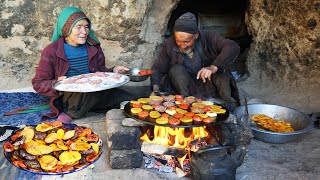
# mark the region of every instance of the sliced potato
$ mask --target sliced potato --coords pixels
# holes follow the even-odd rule
[[[62,140],[65,134],[64,130],[63,129],[59,129],[57,132],[58,137],[57,138],[61,140]]]
[[[70,149],[73,150],[81,151],[88,150],[91,146],[91,145],[85,142],[75,142],[70,145]]]
[[[68,150],[69,148],[70,147],[66,146],[62,140],[61,140],[57,142],[57,145],[60,149],[64,150]]]
[[[45,155],[40,158],[38,160],[42,169],[47,170],[54,170],[56,165],[58,161],[56,158],[50,155]]]
[[[36,126],[36,130],[40,132],[45,132],[50,130],[53,129],[53,126],[50,125],[45,123],[41,123],[43,124],[39,124]]]
[[[90,143],[91,146],[95,153],[96,154],[100,153],[99,152],[99,145],[95,143]]]
[[[87,137],[85,137],[81,136],[83,137],[79,137],[73,142],[87,142]]]
[[[33,138],[35,133],[33,128],[31,127],[26,127],[21,131],[20,136],[22,136],[22,135],[26,138],[25,143],[30,142]]]
[[[60,159],[61,163],[65,165],[66,164],[71,164],[75,162],[80,160],[81,158],[81,154],[77,151],[64,151],[59,157],[59,161]]]
[[[44,140],[32,139],[39,144],[46,144],[46,142]]]
[[[67,140],[71,138],[75,135],[75,130],[69,130],[71,131],[67,131],[64,135],[63,140]]]
[[[57,133],[51,133],[48,135],[47,136],[44,141],[47,143],[51,143],[56,140],[58,139],[58,137]]]
[[[53,151],[58,151],[63,150],[61,149],[56,145],[58,144],[50,144],[49,146],[53,148]]]
[[[52,152],[53,152],[53,148],[49,146],[36,143],[37,142],[33,141],[34,143],[27,145],[26,150],[29,154],[36,155],[43,155],[48,154]]]

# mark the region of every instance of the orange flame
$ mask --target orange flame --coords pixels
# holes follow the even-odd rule
[[[193,140],[201,138],[206,137],[210,134],[207,132],[205,127],[196,127],[192,128],[192,132],[191,133],[187,133],[185,129],[186,128],[174,128],[159,126],[154,126],[154,137],[151,141],[146,133],[139,139],[149,143],[153,143],[162,145],[175,147],[178,148],[187,148],[190,142]],[[185,135],[188,134],[190,135]]]
[[[180,164],[182,169],[183,169],[184,164],[184,160],[185,160],[187,155],[186,153],[183,157],[179,158],[178,159],[178,160]]]

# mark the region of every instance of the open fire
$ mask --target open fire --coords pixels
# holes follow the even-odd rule
[[[156,144],[168,147],[171,151],[170,155],[164,151],[160,152],[161,154],[151,152],[154,151],[149,148],[144,152],[145,156],[146,168],[155,168],[162,172],[171,172],[175,171],[179,177],[185,176],[190,173],[190,165],[191,153],[197,151],[200,147],[208,144],[213,137],[206,127],[179,128],[175,128],[160,126],[154,126],[153,129],[150,126],[148,129],[142,130],[143,132],[140,139],[142,140],[144,145],[147,144]],[[155,147],[153,145],[153,149],[159,149],[159,146]],[[172,153],[172,150],[175,150],[175,153]]]
[[[159,126],[155,126],[154,129],[152,138],[149,138],[148,133],[143,134],[141,138],[139,138],[145,142],[152,143],[179,148],[189,148],[190,142],[192,142],[195,140],[207,137],[209,136],[209,134],[206,129],[206,127],[183,128],[175,128]]]

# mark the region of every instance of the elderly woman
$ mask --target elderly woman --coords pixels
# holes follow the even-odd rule
[[[123,73],[130,70],[123,66],[116,66],[112,68],[105,67],[105,57],[100,45],[99,41],[92,31],[91,22],[85,14],[79,9],[75,7],[67,7],[61,11],[58,17],[52,37],[52,43],[42,50],[39,65],[36,70],[36,74],[32,80],[32,84],[35,91],[45,96],[50,97],[50,104],[51,112],[43,116],[42,119],[47,118],[56,118],[62,122],[69,123],[74,118],[80,118],[90,111],[105,111],[109,109],[119,107],[120,102],[135,98],[126,91],[116,88],[98,92],[87,93],[65,92],[59,92],[53,88],[53,84],[68,77],[82,74],[98,72],[108,72]]]

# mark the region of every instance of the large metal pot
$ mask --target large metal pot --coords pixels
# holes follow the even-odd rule
[[[261,129],[256,125],[252,124],[251,125],[252,132],[255,139],[260,140],[265,142],[276,143],[285,143],[293,141],[301,137],[308,132],[313,129],[313,122],[311,118],[305,114],[294,109],[282,106],[277,105],[265,104],[249,104],[248,107],[249,117],[255,114],[264,114],[269,116],[277,120],[285,119],[286,121],[291,123],[293,128],[296,131],[286,133],[278,132],[274,132]],[[234,110],[234,114],[237,118],[241,118],[245,113],[245,106],[240,106]]]

